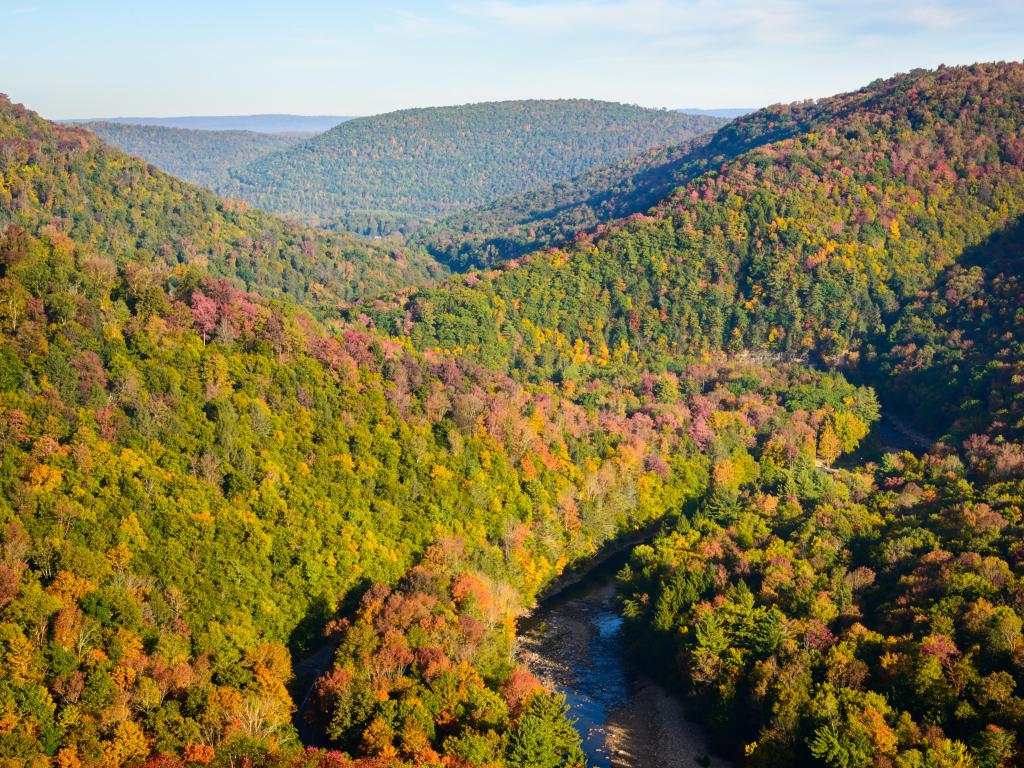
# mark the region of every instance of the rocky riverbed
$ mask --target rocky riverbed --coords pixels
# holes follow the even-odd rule
[[[577,585],[545,600],[530,617],[520,622],[519,655],[542,680],[565,694],[583,741],[589,765],[599,768],[694,768],[698,766],[724,766],[728,764],[710,755],[701,729],[687,719],[683,699],[640,671],[625,654],[621,620],[615,606],[615,573],[626,558],[624,553],[597,568]]]

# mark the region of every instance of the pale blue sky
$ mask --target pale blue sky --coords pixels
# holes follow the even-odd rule
[[[227,114],[286,112],[313,114],[368,114],[406,107],[518,98],[590,97],[661,107],[753,106],[833,94],[912,67],[1024,58],[1024,0],[846,0],[381,0],[366,2],[165,0],[159,3],[80,0],[0,0],[0,90],[50,118],[138,115]]]

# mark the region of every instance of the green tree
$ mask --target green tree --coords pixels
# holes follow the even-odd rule
[[[564,696],[537,692],[530,698],[522,715],[509,734],[507,757],[511,764],[523,768],[583,768],[585,761],[579,735],[567,718],[568,708]]]

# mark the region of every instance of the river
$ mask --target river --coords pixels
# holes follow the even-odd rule
[[[541,680],[565,694],[590,766],[597,768],[693,768],[697,766],[727,766],[711,756],[701,729],[687,719],[683,699],[641,671],[625,651],[621,617],[617,612],[615,575],[628,557],[628,551],[617,554],[589,572],[579,583],[545,599],[531,615],[519,622],[520,657]]]
[[[627,653],[622,632],[622,619],[617,611],[615,575],[625,563],[633,546],[648,537],[621,543],[622,549],[602,558],[599,564],[564,582],[573,584],[543,599],[537,609],[518,623],[519,656],[542,681],[566,695],[590,768],[692,768],[709,765],[724,768],[729,764],[709,756],[705,738],[699,727],[687,720],[683,699],[640,670]],[[335,646],[324,645],[296,665],[296,690],[302,692],[295,722],[303,745],[329,746],[304,717],[315,679],[330,668]]]
[[[704,732],[686,717],[686,704],[682,697],[641,671],[626,649],[616,598],[616,574],[625,563],[633,546],[644,539],[638,538],[573,580],[573,585],[543,599],[533,613],[519,622],[519,656],[543,682],[565,694],[589,763],[594,768],[692,768],[697,765],[726,767],[730,764],[710,755]],[[918,454],[932,446],[933,441],[889,415],[875,425],[864,451],[875,460],[888,451],[909,450]]]

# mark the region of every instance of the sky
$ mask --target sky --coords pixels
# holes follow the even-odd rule
[[[910,68],[1024,58],[1024,0],[481,0],[377,0],[370,2],[295,0],[180,0],[121,2],[98,0],[0,0],[0,91],[51,119],[96,117],[206,115],[269,113],[364,115],[411,107],[523,98],[594,98],[659,107],[750,107],[831,95]]]

